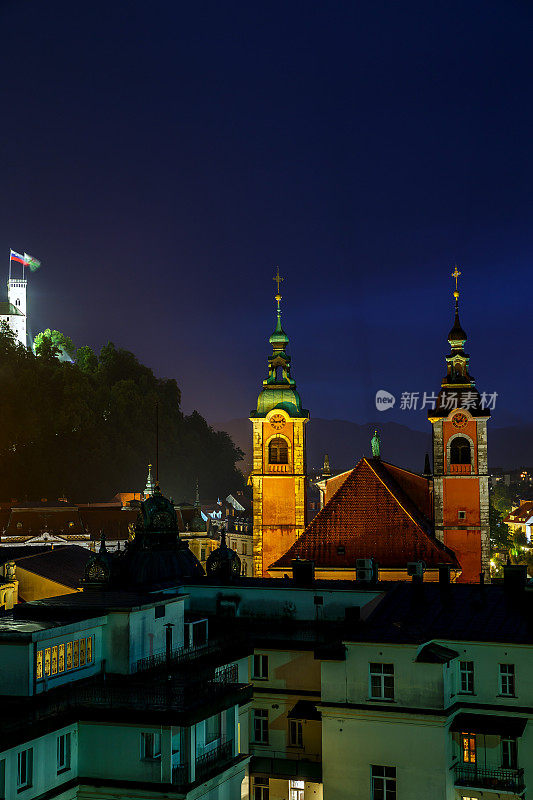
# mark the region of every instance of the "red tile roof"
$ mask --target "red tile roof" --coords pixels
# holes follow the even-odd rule
[[[453,553],[434,537],[430,520],[430,500],[428,482],[422,477],[376,459],[363,458],[357,465],[296,542],[272,567],[288,568],[295,557],[313,560],[317,567],[354,569],[356,558],[375,558],[382,568],[405,568],[407,562],[422,560],[431,568],[441,564],[459,566]]]
[[[504,523],[509,523],[513,524],[526,522],[533,514],[533,501],[526,501],[517,508],[511,510],[507,516],[503,520]]]

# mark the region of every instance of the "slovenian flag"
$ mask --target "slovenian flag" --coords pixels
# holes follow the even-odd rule
[[[25,265],[28,263],[25,257],[21,254],[16,252],[11,249],[10,252],[10,261],[15,261]]]

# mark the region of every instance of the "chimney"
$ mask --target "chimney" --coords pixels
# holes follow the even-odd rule
[[[450,586],[450,577],[451,569],[449,565],[438,565],[439,580],[439,584],[441,588],[448,587]]]
[[[524,565],[506,565],[504,568],[504,589],[506,594],[510,596],[518,596],[525,589],[527,578],[527,567]]]
[[[307,585],[312,584],[315,578],[315,565],[314,561],[301,559],[294,559],[292,562],[292,572],[293,582],[297,585]]]

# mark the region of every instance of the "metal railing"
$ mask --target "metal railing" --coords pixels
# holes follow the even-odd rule
[[[520,792],[525,788],[524,777],[524,769],[519,769],[501,768],[493,769],[475,765],[459,764],[455,766],[455,784],[460,786],[473,787],[492,789],[496,791],[515,792]]]
[[[216,747],[197,757],[196,762],[196,779],[201,780],[204,778],[217,767],[229,761],[233,758],[233,741],[222,740]]]
[[[193,647],[182,647],[171,650],[169,659],[165,650],[138,660],[132,665],[132,672],[142,672],[167,665],[176,666],[193,661],[205,655],[218,653],[221,650],[220,643],[207,643]]]
[[[187,764],[179,764],[172,767],[172,783],[180,786],[184,786],[191,781],[189,781],[189,772]]]

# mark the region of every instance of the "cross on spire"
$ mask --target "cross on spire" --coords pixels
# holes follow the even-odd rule
[[[280,292],[280,285],[284,280],[284,278],[280,276],[279,267],[278,265],[277,270],[277,272],[273,279],[277,284],[277,296],[279,296]]]
[[[462,274],[459,270],[457,264],[455,264],[454,271],[451,275],[455,280],[455,295],[457,298],[458,294],[458,279],[461,274]]]

